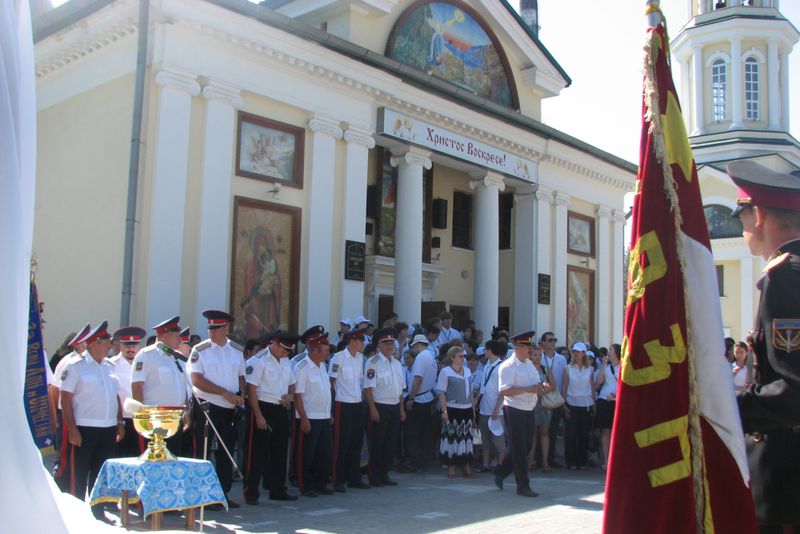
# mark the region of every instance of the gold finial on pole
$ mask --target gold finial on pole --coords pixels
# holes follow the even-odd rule
[[[35,281],[36,272],[38,271],[38,260],[35,253],[34,253],[31,258],[30,263],[30,278],[31,282]]]

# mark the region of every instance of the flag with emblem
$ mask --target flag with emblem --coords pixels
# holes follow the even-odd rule
[[[40,450],[42,454],[50,454],[54,452],[55,442],[54,429],[48,396],[47,372],[45,368],[48,363],[45,357],[42,341],[41,318],[37,289],[35,283],[31,281],[30,290],[28,337],[24,394],[24,401],[25,411],[35,444]]]
[[[666,26],[656,1],[651,1],[644,64],[643,116],[639,166],[633,210],[628,289],[619,386],[607,477],[603,527],[606,533],[652,532],[657,533],[757,532],[752,501],[742,430],[735,398],[730,365],[724,357],[723,334],[716,275],[695,166],[671,74]]]

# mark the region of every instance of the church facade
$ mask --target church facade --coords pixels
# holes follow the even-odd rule
[[[604,345],[621,340],[624,285],[623,196],[634,187],[636,166],[541,123],[541,100],[558,96],[571,79],[514,9],[503,0],[402,1],[388,0],[271,1],[257,5],[244,0],[163,0],[151,3],[144,20],[137,0],[70,2],[35,20],[38,127],[37,198],[33,248],[39,260],[38,282],[46,307],[48,347],[89,320],[150,326],[179,313],[184,325],[202,325],[203,308],[228,309],[236,318],[235,335],[246,339],[278,328],[297,330],[318,323],[334,329],[340,318],[364,315],[376,323],[392,310],[409,323],[422,322],[446,309],[454,313],[457,327],[472,319],[487,337],[493,324],[519,330],[553,331],[563,343],[588,340]]]

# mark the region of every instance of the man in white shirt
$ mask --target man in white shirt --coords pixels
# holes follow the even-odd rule
[[[141,341],[146,335],[146,331],[142,328],[132,326],[119,329],[113,335],[120,343],[120,353],[110,358],[109,362],[114,366],[119,383],[118,397],[123,407],[127,398],[132,398],[131,383],[131,376],[134,358],[139,350]],[[140,442],[140,437],[133,426],[132,414],[123,410],[123,417],[125,425],[125,437],[115,445],[115,457],[134,457],[142,453],[143,449]]]
[[[487,361],[480,378],[480,394],[478,406],[479,412],[479,425],[483,439],[481,473],[489,470],[490,456],[494,454],[499,465],[503,462],[506,450],[505,435],[496,436],[489,427],[489,419],[500,420],[502,425],[503,416],[501,409],[504,400],[499,391],[499,367],[502,362],[501,357],[505,355],[507,348],[506,343],[496,340],[491,340],[485,343],[485,352]]]
[[[295,408],[295,418],[299,420],[298,449],[296,472],[301,493],[305,497],[315,497],[334,493],[326,486],[331,472],[332,452],[331,403],[331,386],[325,362],[329,355],[328,333],[320,326],[314,326],[303,334],[303,340],[308,350],[308,356],[297,365],[294,370],[296,379],[294,400]]]
[[[188,369],[192,379],[194,392],[200,399],[208,402],[208,414],[228,450],[232,455],[236,438],[236,406],[243,406],[246,388],[244,379],[245,371],[243,352],[241,346],[230,341],[227,336],[233,317],[224,311],[207,310],[202,313],[208,321],[209,338],[192,348]],[[224,447],[218,446],[215,456],[215,465],[222,489],[226,496],[229,509],[241,506],[227,497],[232,485],[233,465]],[[196,443],[202,443],[204,438],[205,418],[199,409],[195,409],[194,423]]]
[[[433,353],[425,336],[418,333],[413,339],[409,350],[416,354],[411,371],[414,378],[412,386],[405,403],[407,418],[403,426],[403,433],[406,457],[406,463],[398,468],[399,472],[415,472],[424,467],[429,458],[423,457],[422,452],[423,448],[430,449],[427,445],[432,443],[430,434],[432,430],[431,412],[434,399],[433,390],[436,384],[438,367]]]
[[[562,386],[564,371],[567,366],[567,361],[564,356],[556,352],[556,345],[558,340],[552,332],[545,332],[540,339],[540,344],[542,348],[542,365],[548,369],[552,370],[557,391],[562,391]],[[552,410],[549,431],[549,444],[548,463],[550,467],[557,468],[563,467],[563,464],[556,460],[556,446],[557,442],[558,428],[563,420],[563,415],[562,410]]]
[[[440,317],[442,323],[436,345],[440,347],[455,340],[463,341],[461,332],[452,327],[453,316],[451,312],[447,311],[442,311]]]
[[[528,463],[527,459],[531,449],[534,429],[533,411],[540,395],[553,389],[551,385],[540,383],[539,373],[530,360],[535,332],[529,331],[514,336],[510,339],[514,344],[514,355],[506,359],[499,367],[499,391],[502,396],[506,423],[510,436],[510,452],[495,469],[495,484],[499,489],[503,490],[503,480],[513,471],[516,479],[518,496],[535,497],[539,495],[531,489],[527,469]]]
[[[333,471],[334,491],[346,492],[345,481],[350,488],[367,489],[371,486],[361,481],[360,464],[364,433],[363,388],[363,380],[364,358],[361,352],[365,345],[365,332],[353,330],[344,334],[343,341],[347,343],[346,347],[331,358],[329,374],[335,396],[334,413],[334,438]]]

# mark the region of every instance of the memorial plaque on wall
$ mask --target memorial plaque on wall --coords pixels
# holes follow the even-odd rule
[[[350,280],[361,281],[365,281],[365,243],[346,240],[345,263],[345,279]]]
[[[544,274],[538,274],[538,303],[543,304],[550,305],[550,275]]]

